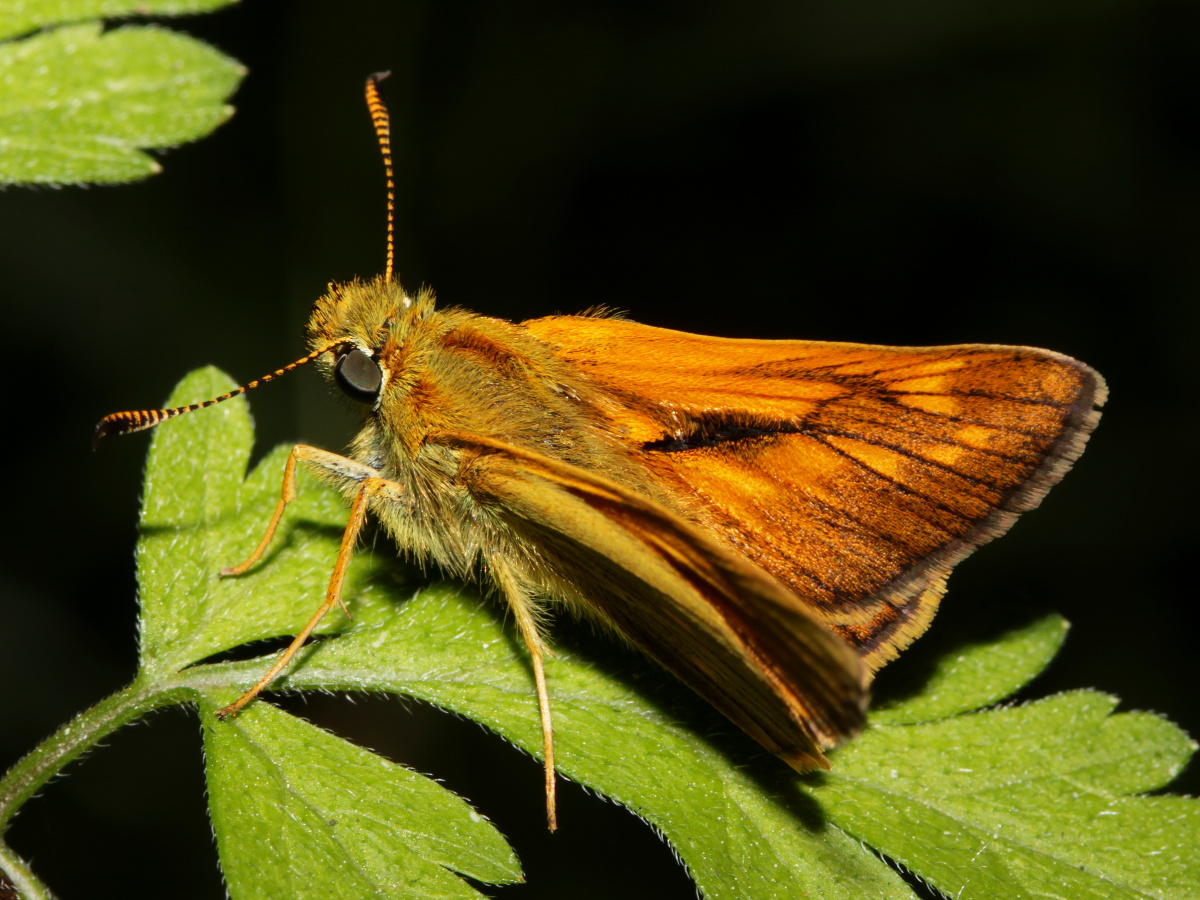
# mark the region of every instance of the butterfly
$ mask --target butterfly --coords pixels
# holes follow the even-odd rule
[[[559,606],[599,623],[654,659],[766,748],[800,771],[830,766],[824,753],[863,728],[872,674],[928,628],[954,565],[1033,508],[1077,459],[1097,421],[1107,392],[1100,374],[1070,357],[1040,349],[982,344],[924,347],[707,337],[642,325],[603,310],[515,323],[438,305],[429,287],[410,294],[394,277],[392,168],[388,117],[372,75],[366,92],[388,173],[388,255],[383,276],[331,286],[310,313],[307,356],[226,395],[186,407],[116,413],[100,421],[95,436],[136,431],[227,399],[312,361],[363,410],[364,424],[345,455],[297,444],[287,459],[280,502],[254,554],[222,575],[244,575],[262,556],[295,493],[299,465],[345,494],[351,510],[325,600],[276,664],[223,715],[233,715],[282,673],[324,615],[340,602],[346,566],[368,515],[376,517],[402,550],[463,578],[479,577],[498,587],[528,648],[542,721],[548,822],[556,827],[552,713],[545,669],[545,609]]]

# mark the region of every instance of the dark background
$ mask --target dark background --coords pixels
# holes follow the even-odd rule
[[[1037,512],[958,569],[934,632],[967,627],[978,613],[1013,626],[1041,610],[1060,610],[1074,625],[1067,647],[1033,693],[1094,685],[1200,733],[1192,588],[1197,304],[1200,282],[1200,19],[1195,3],[1148,0],[653,2],[326,3],[249,0],[236,9],[176,22],[249,66],[232,121],[206,140],[161,155],[165,173],[130,187],[8,190],[0,194],[0,288],[4,322],[7,534],[0,551],[0,768],[8,765],[75,713],[128,682],[136,666],[133,551],[144,436],[90,450],[91,425],[104,413],[159,404],[185,371],[213,362],[244,381],[298,357],[307,310],[328,281],[381,272],[384,248],[383,175],[360,91],[366,74],[387,67],[397,162],[399,275],[407,285],[433,284],[443,301],[518,320],[607,302],[650,324],[721,335],[916,344],[985,342],[1041,345],[1082,358],[1105,374],[1113,394],[1084,460]],[[62,897],[92,896],[101,882],[132,898],[222,896],[205,809],[198,730],[192,713],[172,710],[119,733],[26,806],[8,838]],[[302,707],[310,717],[441,777],[499,823],[521,854],[531,884],[495,892],[499,896],[633,897],[695,896],[665,845],[624,810],[568,787],[558,836],[543,833],[538,766],[472,725],[389,702],[321,699]],[[252,396],[261,447],[298,439],[337,450],[350,439],[355,418],[308,370]],[[1200,791],[1194,769],[1175,788]]]

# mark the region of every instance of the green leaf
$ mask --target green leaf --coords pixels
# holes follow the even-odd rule
[[[887,700],[875,706],[871,714],[872,722],[877,725],[908,724],[932,721],[993,704],[1015,693],[1041,672],[1057,654],[1065,639],[1070,626],[1061,616],[1050,615],[987,643],[973,643],[955,648],[938,659],[917,685],[911,687],[908,695]]]
[[[279,498],[287,447],[275,448],[244,482],[254,434],[245,398],[239,397],[183,417],[153,431],[146,473],[137,556],[141,600],[140,633],[141,668],[146,675],[174,672],[212,655],[254,640],[297,633],[321,604],[346,520],[345,506],[337,495],[301,478],[300,491],[265,558],[246,577],[220,578],[218,572],[247,558],[256,545]],[[221,395],[237,386],[229,377],[212,368],[196,371],[183,380],[167,401],[167,406],[179,406]],[[347,574],[346,597],[355,597],[355,615],[362,622],[369,621],[370,592],[364,588],[376,569],[370,554],[360,554]],[[339,630],[347,624],[341,609],[329,613],[317,633]]]
[[[125,27],[102,34],[99,22],[64,27],[0,45],[0,183],[40,183],[121,182],[144,177],[160,170],[158,163],[140,149],[165,147],[197,139],[213,130],[233,113],[226,102],[246,72],[242,66],[204,43],[159,27]]]
[[[749,740],[734,736],[742,755],[731,757],[660,708],[625,681],[638,672],[649,685],[663,678],[647,662],[622,656],[621,677],[562,649],[546,664],[554,718],[558,768],[563,774],[625,805],[660,830],[676,850],[706,897],[785,898],[808,892],[825,898],[910,897],[909,891],[890,869],[836,829],[803,827],[794,808],[806,802],[797,793],[792,772],[770,756],[759,759],[771,787],[767,790],[739,765],[757,754]],[[381,690],[419,698],[476,720],[540,757],[541,735],[532,677],[520,640],[505,630],[492,605],[481,603],[454,586],[423,590],[387,618],[314,648],[304,664],[283,683],[288,687]],[[698,702],[685,702],[683,712],[698,715],[701,730],[722,729],[718,716]],[[262,661],[244,665],[247,671],[261,671]]]
[[[910,891],[886,864],[835,828],[798,826],[795,805],[806,806],[788,769],[770,757],[761,761],[773,786],[769,790],[741,767],[745,754],[762,755],[706,706],[684,693],[683,713],[700,716],[700,732],[683,726],[628,681],[639,673],[649,685],[664,682],[660,674],[641,658],[625,656],[607,670],[564,650],[549,662],[560,768],[564,773],[625,804],[663,830],[708,898],[792,898],[800,888],[826,898],[904,898]],[[157,428],[148,462],[139,561],[142,602],[143,671],[161,678],[228,647],[264,636],[295,633],[321,601],[346,515],[341,498],[301,477],[300,498],[289,507],[275,545],[255,569],[238,579],[217,579],[215,571],[249,554],[276,504],[285,451],[276,450],[240,485],[253,438],[243,397]],[[353,562],[345,594],[355,622],[332,616],[327,630],[350,629],[346,634],[306,648],[293,672],[276,686],[386,690],[423,699],[481,722],[536,754],[542,749],[537,704],[524,647],[503,625],[500,610],[460,588],[438,587],[413,595],[385,576],[390,551],[382,544],[375,560],[363,552]],[[229,790],[210,787],[225,806],[213,819],[219,833],[231,819],[257,821],[276,800],[238,773],[249,762],[212,758],[210,774],[231,779]],[[262,659],[193,667],[181,675],[207,698],[214,687],[252,684],[270,663]],[[167,403],[177,405],[225,393],[233,383],[211,369],[189,375]],[[409,821],[407,808],[395,808],[386,819],[390,830],[435,835],[424,818]],[[255,752],[280,769],[290,766],[288,745],[259,741]],[[716,726],[744,753],[732,758],[699,734]],[[210,744],[223,728],[242,728],[242,719],[205,725]],[[669,703],[678,702],[681,689],[671,686]]]
[[[1166,784],[1184,766],[1195,746],[1171,724],[1144,713],[1111,714],[1116,701],[1092,691],[1063,695],[1025,706],[964,714],[967,707],[994,702],[1034,676],[1060,645],[1066,624],[1053,616],[987,645],[961,647],[934,667],[923,689],[886,705],[865,735],[833,755],[833,774],[798,777],[648,663],[607,641],[567,642],[547,664],[560,772],[624,804],[662,831],[708,898],[911,898],[909,887],[869,847],[897,861],[949,895],[962,897],[1200,897],[1200,820],[1194,799],[1135,796]],[[242,483],[239,478],[250,453],[251,431],[242,398],[165,424],[152,442],[139,561],[142,570],[144,671],[163,678],[222,649],[264,636],[294,633],[320,602],[346,516],[341,498],[305,479],[270,552],[241,579],[218,580],[213,572],[249,553],[276,504],[285,450],[276,450]],[[346,873],[348,897],[367,893],[401,865],[471,872],[459,851],[437,852],[438,841],[462,849],[461,811],[426,816],[406,802],[372,814],[379,828],[337,830],[325,816],[354,781],[371,781],[369,755],[259,702],[230,723],[205,719],[217,834],[231,885],[259,876],[238,848],[276,841],[284,874],[264,886],[240,888],[247,896],[297,896],[318,870]],[[540,728],[529,662],[520,640],[504,627],[499,608],[456,586],[436,586],[415,593],[388,576],[397,566],[382,542],[374,558],[361,552],[351,566],[345,597],[356,619],[332,617],[327,630],[339,633],[305,649],[277,688],[386,691],[423,700],[479,721],[536,756],[541,754]],[[196,665],[172,677],[200,695],[208,712],[262,675],[270,659]],[[170,402],[176,404],[224,393],[232,382],[209,369],[189,376]],[[330,796],[308,796],[329,770],[354,771],[349,781],[335,779]],[[458,879],[444,874],[439,889],[458,889]]]
[[[164,16],[206,12],[231,4],[235,0],[18,0],[5,0],[0,5],[0,40],[48,26],[94,18],[110,18],[153,15]]]
[[[521,869],[503,837],[465,802],[430,779],[347,742],[267,704],[255,704],[234,720],[219,722],[214,713],[237,694],[213,692],[202,704],[210,809],[224,873],[232,897],[320,898],[355,900],[367,896],[417,900],[465,900],[482,896],[451,872],[462,873],[484,883],[501,884],[521,881]]]
[[[1083,691],[1056,696],[1024,706],[951,717],[935,723],[875,727],[836,756],[835,769],[814,792],[832,821],[955,898],[1153,898],[1200,898],[1200,803],[1190,798],[1129,796],[1165,785],[1183,769],[1197,745],[1167,721],[1147,713],[1111,714],[1118,701],[1100,693]]]

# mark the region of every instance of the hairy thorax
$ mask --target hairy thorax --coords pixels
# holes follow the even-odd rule
[[[341,340],[352,343],[377,362],[384,376],[377,403],[366,411],[364,426],[351,444],[350,457],[379,471],[381,477],[397,485],[400,501],[373,509],[403,548],[459,574],[469,573],[480,555],[522,553],[521,545],[473,488],[467,473],[480,473],[479,461],[473,454],[429,437],[460,434],[482,436],[589,469],[658,502],[677,506],[636,459],[638,452],[614,433],[603,407],[606,401],[577,364],[558,358],[548,344],[521,325],[456,309],[436,309],[432,291],[425,287],[414,298],[396,284],[377,280],[336,285],[315,304],[305,337],[313,350]],[[352,495],[355,483],[325,474],[325,478]],[[319,364],[331,379],[334,364],[323,358]]]

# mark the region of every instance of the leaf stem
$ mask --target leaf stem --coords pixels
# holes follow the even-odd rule
[[[4,832],[22,805],[67,765],[114,731],[155,709],[192,699],[195,692],[172,681],[148,682],[138,679],[122,690],[101,701],[66,724],[13,766],[0,782],[0,835]],[[25,898],[32,900],[50,897],[50,893],[12,850],[0,842],[0,866]]]
[[[24,900],[52,900],[53,896],[49,890],[32,872],[24,861],[4,843],[0,841],[0,870],[7,879],[7,883],[17,890],[18,896]],[[0,879],[0,885],[4,880]]]

